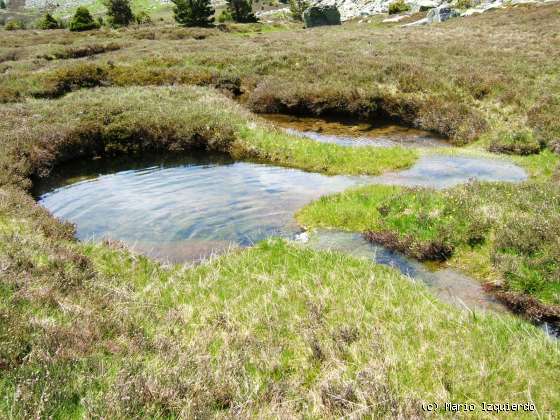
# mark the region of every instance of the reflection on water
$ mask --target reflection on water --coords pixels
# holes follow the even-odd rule
[[[517,181],[525,178],[524,170],[508,162],[464,157],[435,155],[422,157],[411,169],[377,177],[331,176],[255,163],[235,162],[223,154],[214,156],[168,157],[128,160],[100,160],[66,166],[38,186],[36,193],[40,203],[58,217],[76,223],[79,239],[97,239],[107,237],[124,241],[138,250],[156,258],[179,262],[198,259],[234,246],[248,246],[269,236],[276,235],[289,237],[299,230],[292,216],[296,210],[323,195],[342,191],[352,186],[369,183],[430,186],[437,188],[446,187],[475,178],[489,180]]]
[[[52,177],[36,191],[40,203],[56,216],[76,224],[78,237],[83,240],[107,237],[124,241],[135,249],[152,256],[173,261],[184,261],[197,259],[236,245],[248,246],[271,235],[291,236],[299,230],[293,218],[294,211],[322,195],[343,191],[351,186],[366,182],[366,177],[329,176],[297,170],[247,162],[235,162],[223,156],[204,157],[160,158],[151,161],[94,161],[89,164],[62,168],[65,177]]]
[[[386,123],[378,125],[350,120],[332,120],[321,118],[301,117],[279,114],[265,114],[261,116],[294,135],[310,138],[319,142],[339,144],[344,146],[357,147],[371,146],[382,147],[400,146],[407,147],[443,147],[450,146],[448,142],[432,133],[425,131]]]
[[[508,161],[495,159],[439,155],[435,154],[421,157],[415,165],[407,170],[382,175],[374,178],[373,183],[418,187],[447,188],[471,180],[517,182],[524,181],[527,177],[526,172],[518,166]]]

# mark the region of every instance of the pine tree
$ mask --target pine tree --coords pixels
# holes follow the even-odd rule
[[[257,22],[257,19],[252,10],[252,0],[226,0],[227,8],[231,16],[235,22],[246,23]]]
[[[51,14],[47,12],[44,16],[39,22],[38,25],[39,29],[48,30],[53,29],[57,29],[61,28],[58,22]]]
[[[211,26],[214,20],[213,16],[214,12],[210,0],[171,0],[175,5],[173,9],[175,19],[179,25],[191,27],[195,26],[202,27]]]
[[[109,18],[109,23],[114,27],[128,26],[134,20],[134,16],[130,4],[130,0],[104,0],[104,5],[108,8],[107,14]]]
[[[0,9],[6,9],[7,7],[5,0],[0,0]]]
[[[80,6],[82,7],[78,7],[69,25],[70,31],[85,31],[93,29],[97,29],[99,26],[97,22],[95,22],[89,11],[86,7]]]

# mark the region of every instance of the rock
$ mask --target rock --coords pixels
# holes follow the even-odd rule
[[[430,23],[427,18],[423,18],[414,22],[402,25],[402,27],[409,27],[426,25]]]
[[[503,4],[501,0],[496,0],[496,1],[488,3],[480,4],[478,6],[471,8],[468,9],[462,13],[461,12],[461,16],[470,16],[476,14],[482,13],[493,9],[502,8]]]
[[[382,23],[391,23],[398,22],[403,19],[409,16],[404,14],[403,15],[399,15],[384,19],[383,21],[382,19]]]
[[[416,0],[418,1],[413,1],[409,3],[410,8],[412,13],[415,13],[429,10],[437,7],[441,4],[441,0]]]
[[[307,28],[318,26],[331,25],[341,25],[341,18],[340,13],[335,5],[316,5],[308,8],[304,11],[303,16],[304,23]]]
[[[448,4],[445,3],[439,6],[428,11],[426,18],[428,24],[434,23],[438,23],[443,22],[451,18],[456,17],[460,15],[458,11],[454,9]]]

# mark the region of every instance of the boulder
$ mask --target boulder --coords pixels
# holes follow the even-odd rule
[[[341,20],[340,13],[336,5],[323,5],[319,5],[311,6],[304,11],[303,15],[303,19],[304,23],[307,28],[311,27],[329,25],[341,25]]]
[[[429,10],[426,17],[428,23],[438,23],[443,22],[451,18],[459,16],[461,14],[457,10],[453,9],[450,5],[445,3],[435,8]]]

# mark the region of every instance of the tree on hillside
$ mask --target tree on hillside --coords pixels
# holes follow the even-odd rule
[[[0,9],[6,9],[7,7],[5,0],[0,0]]]
[[[109,19],[109,24],[114,27],[127,26],[134,21],[134,16],[130,4],[130,0],[104,0],[104,5],[108,8],[107,14]]]
[[[99,28],[99,23],[95,22],[89,11],[86,7],[80,6],[82,7],[78,7],[73,17],[70,22],[69,27],[70,31],[85,31]]]
[[[290,0],[290,12],[292,16],[293,19],[296,20],[302,21],[303,19],[303,12],[309,7],[309,3],[305,0]]]
[[[236,22],[247,23],[258,22],[256,17],[252,10],[252,0],[226,0],[228,10],[232,18]]]
[[[59,29],[60,27],[59,23],[51,14],[47,12],[43,17],[37,24],[37,28],[45,30],[55,29]]]
[[[174,18],[179,25],[191,27],[204,27],[211,26],[214,20],[213,16],[214,12],[210,0],[171,0],[175,5],[173,9]]]

